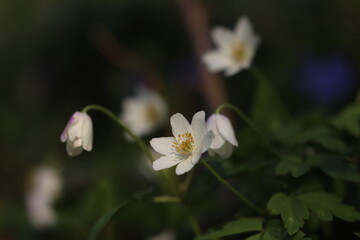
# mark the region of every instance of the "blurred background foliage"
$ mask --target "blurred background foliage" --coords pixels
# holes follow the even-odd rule
[[[20,0],[2,0],[0,4],[0,106],[2,110],[0,121],[1,146],[0,177],[1,182],[0,207],[0,239],[85,239],[99,216],[138,190],[147,188],[153,180],[142,175],[139,166],[142,162],[137,146],[124,140],[122,130],[101,114],[91,113],[94,124],[94,150],[75,158],[68,158],[59,137],[68,119],[72,113],[91,103],[101,104],[120,114],[122,99],[133,94],[138,85],[146,84],[160,91],[168,101],[171,113],[180,112],[189,117],[197,110],[204,109],[209,116],[212,110],[202,92],[198,77],[199,71],[190,37],[184,23],[178,1],[158,0],[51,1],[45,0],[24,1]],[[360,2],[356,0],[276,0],[231,1],[201,0],[208,13],[210,26],[221,25],[232,28],[240,15],[247,15],[252,22],[256,33],[261,37],[261,43],[254,62],[271,81],[292,115],[296,117],[314,111],[333,114],[355,99],[359,85],[360,53]],[[142,203],[125,210],[106,230],[101,239],[144,239],[168,227],[184,230],[177,232],[179,239],[191,239],[192,234],[181,206]],[[27,217],[24,197],[27,187],[27,175],[29,170],[43,163],[51,163],[61,167],[64,184],[62,195],[55,207],[58,214],[58,223],[54,227],[39,231],[32,227]],[[213,191],[216,181],[199,169],[199,176],[194,176],[192,189],[189,199],[196,214],[202,217],[202,225],[210,227],[226,220],[233,214],[232,210],[239,207],[239,203],[224,189]],[[251,110],[256,83],[247,70],[223,80],[229,101],[247,112]],[[237,136],[242,140],[236,156],[242,156],[243,152],[250,151],[252,134],[245,131]],[[116,63],[110,54],[118,52],[110,45],[105,47],[103,39],[113,39],[125,57]],[[152,81],[146,66],[161,79],[161,87]],[[259,177],[253,186],[261,186],[267,180]],[[225,202],[220,211],[208,211]],[[273,192],[264,191],[267,200]],[[204,196],[216,200],[204,202]],[[354,203],[359,206],[359,193]],[[258,118],[265,120],[267,112]],[[274,186],[282,183],[271,180]],[[163,132],[170,131],[168,124]],[[228,177],[236,173],[227,172]],[[252,178],[249,174],[243,178]],[[239,130],[243,125],[237,124]]]

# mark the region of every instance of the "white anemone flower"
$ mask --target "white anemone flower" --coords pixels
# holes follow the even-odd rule
[[[154,170],[160,170],[177,165],[175,174],[180,175],[190,171],[199,160],[202,153],[206,152],[210,146],[214,136],[212,132],[207,130],[205,119],[205,111],[199,111],[193,116],[191,126],[182,114],[178,113],[174,114],[170,119],[172,129],[173,137],[167,137],[155,138],[150,141],[150,143],[154,150],[165,156],[163,156],[153,162],[153,166]]]
[[[214,114],[209,117],[207,121],[207,125],[208,129],[212,131],[215,136],[213,141],[208,152],[210,156],[214,156],[216,152],[218,154],[223,158],[227,158],[230,157],[233,151],[233,146],[238,146],[238,145],[232,125],[230,121],[226,116],[219,114]]]
[[[251,23],[247,17],[241,17],[237,22],[234,31],[219,26],[214,28],[210,34],[218,49],[209,51],[203,55],[203,62],[207,65],[209,72],[218,72],[224,70],[226,76],[231,76],[237,73],[243,69],[246,69],[250,67],[257,48],[260,42],[259,37],[254,34]]]
[[[133,133],[138,136],[143,136],[151,133],[163,124],[166,120],[168,116],[168,111],[167,106],[165,102],[161,96],[155,92],[147,89],[140,89],[135,97],[128,98],[124,100],[122,106],[123,112],[120,117],[128,126]],[[129,141],[132,138],[128,137]]]
[[[80,154],[83,150],[90,151],[92,150],[93,134],[93,130],[92,121],[90,117],[87,113],[81,112],[75,112],[71,117],[68,122],[64,130],[61,135],[61,141],[66,143],[66,149],[69,156],[76,156]]]
[[[62,180],[59,173],[57,169],[51,166],[43,165],[34,170],[31,175],[30,182],[30,187],[26,194],[26,202],[27,212],[29,219],[30,223],[37,229],[42,229],[54,225],[56,222],[56,214],[53,208],[53,203],[59,198],[62,187]]]

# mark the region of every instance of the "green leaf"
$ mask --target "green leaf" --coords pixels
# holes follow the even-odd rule
[[[266,229],[262,237],[260,240],[282,240],[287,238],[288,236],[287,232],[284,227],[282,222],[279,220],[271,220],[273,221],[269,221],[268,226],[267,224]]]
[[[258,240],[262,239],[262,237],[263,233],[258,233],[256,234],[251,236],[245,239],[246,240]]]
[[[334,214],[337,217],[346,221],[352,222],[360,219],[360,212],[356,211],[356,210],[353,206],[347,205],[341,203],[341,198],[334,194],[322,192],[314,192],[308,193],[301,194],[296,197],[300,198],[303,202],[305,202],[309,209],[313,211],[319,218],[323,220],[328,221],[332,220]]]
[[[283,160],[278,163],[276,167],[276,174],[281,175],[289,173],[295,178],[301,176],[306,173],[310,169],[310,165],[307,165],[309,164],[303,162],[301,158],[297,156],[287,156],[283,158]]]
[[[197,240],[204,240],[218,238],[231,235],[255,231],[262,231],[262,221],[259,219],[239,219],[239,220],[227,223],[221,230],[214,231],[205,235],[195,238]]]
[[[306,234],[301,231],[300,231],[298,232],[297,232],[291,240],[313,240],[310,238],[304,238],[305,235]]]
[[[304,219],[309,219],[309,212],[305,204],[299,199],[295,197],[290,197],[283,193],[275,193],[271,198],[268,203],[267,207],[271,214],[281,214],[281,217],[289,234],[292,235],[298,231],[300,227],[302,227],[304,223]]]
[[[303,238],[305,235],[302,231],[298,231],[300,232],[297,232],[291,240],[298,240],[303,239]]]
[[[360,232],[353,232],[353,234],[360,238]]]
[[[337,127],[342,130],[344,130],[353,135],[359,138],[360,134],[360,108],[359,104],[353,104],[344,109],[338,116],[333,119],[332,123]]]
[[[335,179],[341,179],[349,181],[358,182],[360,182],[360,175],[355,171],[357,171],[356,167],[350,164],[345,162],[342,157],[334,155],[319,155],[309,159],[310,164],[319,168],[325,173],[331,177]]]
[[[342,153],[346,152],[347,148],[344,142],[333,136],[333,134],[328,128],[322,127],[317,127],[315,128],[309,129],[302,132],[299,136],[295,137],[294,141],[298,143],[302,143],[309,142],[316,143],[331,151],[336,151],[334,152]]]
[[[123,209],[132,203],[136,201],[142,200],[144,196],[152,192],[152,188],[147,190],[141,191],[134,194],[132,198],[129,199],[124,201],[106,213],[98,220],[94,226],[91,231],[88,239],[91,240],[95,240],[98,235],[100,232],[110,221],[119,211]]]

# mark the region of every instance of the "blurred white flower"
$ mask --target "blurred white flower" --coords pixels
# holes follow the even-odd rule
[[[147,89],[140,89],[136,96],[129,98],[125,99],[122,106],[123,112],[121,115],[121,119],[125,122],[133,133],[138,136],[143,136],[151,133],[163,124],[166,120],[168,116],[168,111],[167,106],[164,100],[155,92],[151,91]],[[129,136],[128,138],[130,141],[131,139]]]
[[[160,170],[177,165],[175,174],[180,175],[191,170],[195,164],[199,161],[201,154],[207,151],[210,146],[214,136],[212,132],[207,130],[205,119],[205,111],[200,111],[195,114],[190,125],[183,115],[179,113],[173,115],[170,120],[172,131],[174,137],[167,137],[155,138],[150,141],[151,146],[159,153],[166,156],[163,156],[153,162],[153,166],[154,170]]]
[[[211,144],[209,151],[208,151],[210,156],[214,156],[216,152],[218,154],[223,158],[229,158],[233,151],[233,146],[238,146],[238,145],[232,125],[230,121],[226,116],[219,114],[214,114],[209,117],[207,121],[207,125],[208,129],[212,131],[215,135],[214,139]]]
[[[60,194],[62,187],[62,181],[58,170],[50,166],[44,165],[34,170],[31,175],[30,182],[30,187],[26,194],[26,204],[28,217],[30,222],[35,228],[40,229],[48,227],[54,225],[56,221],[56,215],[54,210],[52,206],[55,200],[57,200]]]
[[[149,240],[174,240],[176,239],[176,235],[174,231],[175,230],[169,229],[167,229],[162,232],[156,235],[152,236],[146,239]]]
[[[246,69],[250,67],[257,48],[260,41],[258,36],[254,34],[251,24],[247,17],[241,17],[236,24],[234,32],[226,28],[218,26],[213,29],[211,33],[211,36],[218,49],[210,51],[204,54],[203,61],[207,66],[209,71],[214,72],[225,70],[225,75],[230,76],[235,74],[243,69]]]
[[[93,130],[92,121],[90,117],[87,113],[81,112],[75,112],[71,117],[68,122],[64,130],[61,135],[61,141],[66,143],[66,149],[69,156],[76,156],[80,154],[83,150],[90,151],[92,150],[93,134]]]

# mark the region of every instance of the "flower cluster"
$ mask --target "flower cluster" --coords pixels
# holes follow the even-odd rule
[[[153,166],[154,170],[160,170],[177,165],[176,170],[176,174],[180,175],[190,171],[199,160],[203,153],[209,150],[209,154],[218,153],[221,157],[225,158],[230,156],[232,152],[232,145],[237,146],[237,141],[229,119],[223,115],[217,114],[212,115],[208,120],[208,124],[206,124],[204,111],[200,111],[195,114],[190,125],[183,115],[179,113],[173,115],[170,120],[173,134],[173,137],[168,137],[154,138],[149,142],[155,151],[165,156],[163,156],[153,162]]]

